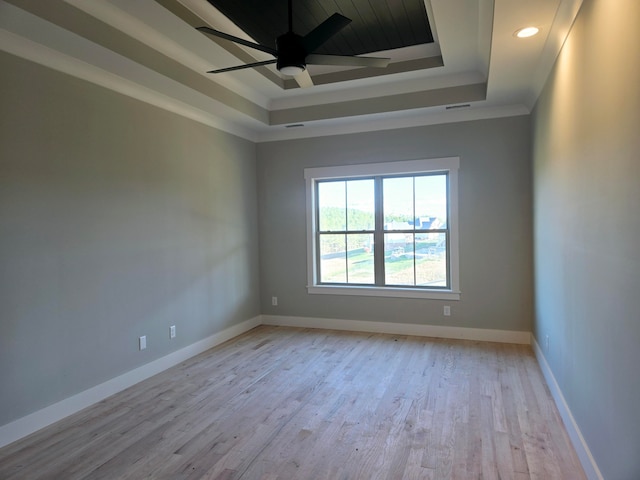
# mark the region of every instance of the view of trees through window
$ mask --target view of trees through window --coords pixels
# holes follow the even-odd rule
[[[447,217],[448,177],[446,173],[420,175],[379,177],[360,179],[345,179],[321,181],[317,183],[317,236],[320,283],[402,286],[448,287],[447,259],[448,233]]]

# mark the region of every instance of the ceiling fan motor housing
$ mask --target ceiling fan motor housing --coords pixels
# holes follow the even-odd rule
[[[287,32],[276,39],[276,48],[278,53],[276,66],[279,71],[287,67],[297,67],[302,70],[306,70],[306,63],[305,61],[307,53],[302,42],[302,37],[292,32]]]

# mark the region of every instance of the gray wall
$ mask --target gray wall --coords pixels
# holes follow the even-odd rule
[[[544,350],[544,337],[549,334],[549,347],[545,355],[573,414],[604,477],[611,480],[640,479],[640,382],[637,377],[640,364],[640,77],[640,35],[637,25],[640,14],[640,3],[636,0],[585,0],[576,22],[534,112],[535,243],[536,305],[535,336]]]
[[[0,361],[0,426],[259,314],[259,300],[255,144],[221,132],[82,81],[5,54],[0,54]],[[139,352],[137,342],[140,335],[147,335],[149,349]],[[169,341],[169,325],[177,325],[177,339]]]
[[[530,120],[528,116],[348,135],[263,143],[258,145],[259,210],[262,310],[263,314],[363,320],[528,331],[532,329],[532,262]],[[460,281],[462,295],[459,301],[316,295],[307,295],[305,195],[304,168],[322,166],[439,157],[460,156],[459,189]],[[451,318],[441,315],[444,304],[452,305]],[[279,297],[279,306],[271,306],[271,296]]]

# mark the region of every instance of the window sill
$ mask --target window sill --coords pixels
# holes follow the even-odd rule
[[[409,288],[381,287],[345,286],[315,285],[306,287],[309,294],[347,295],[358,296],[390,297],[401,298],[433,299],[444,300],[460,300],[460,292],[449,290],[425,290]]]

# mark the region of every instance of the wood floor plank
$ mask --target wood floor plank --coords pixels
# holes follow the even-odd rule
[[[0,450],[0,478],[37,480],[164,479],[170,480],[415,479],[581,479],[585,477],[530,348],[524,346],[391,335],[261,326]]]

